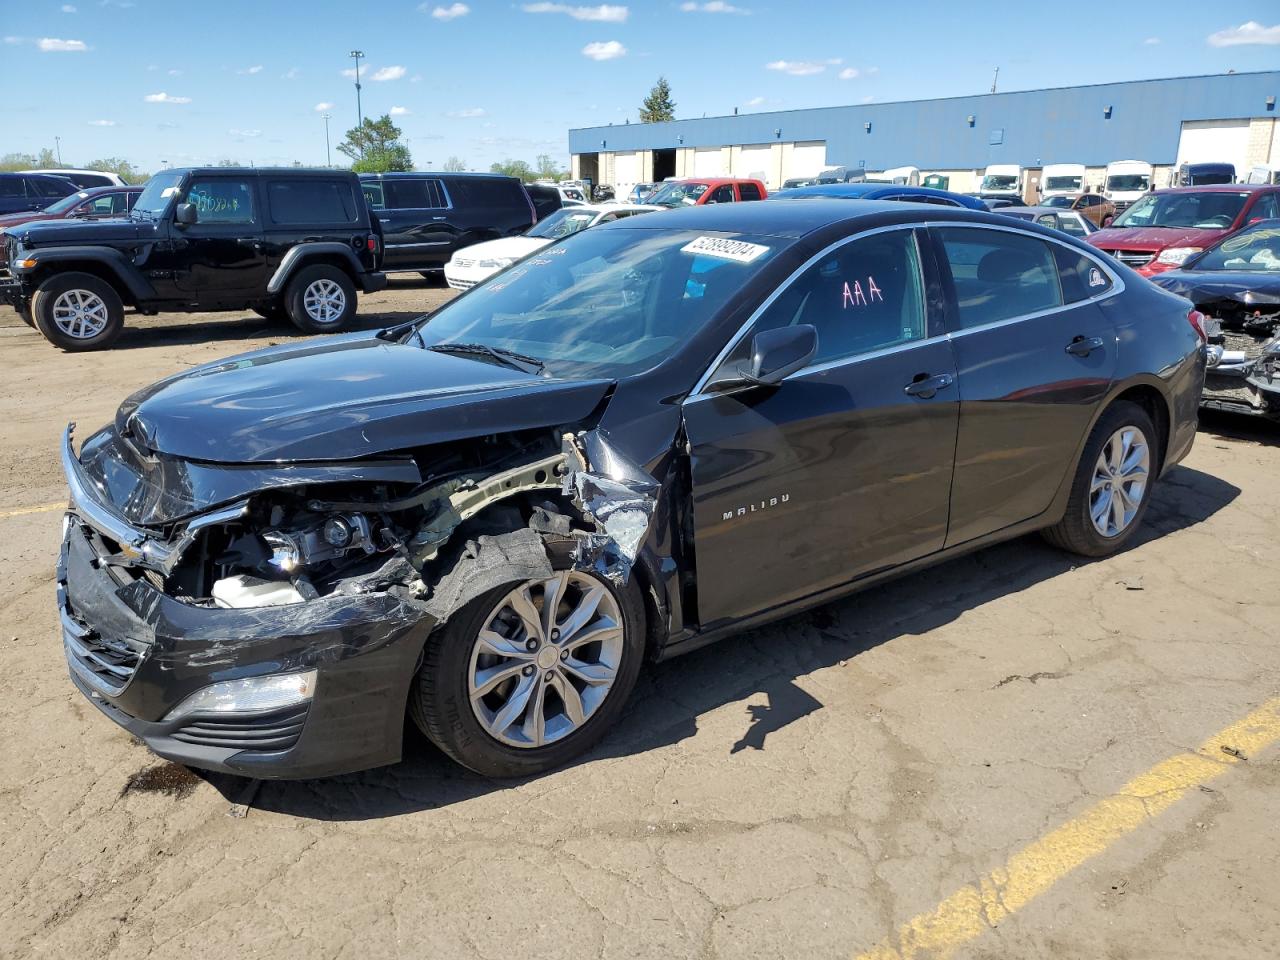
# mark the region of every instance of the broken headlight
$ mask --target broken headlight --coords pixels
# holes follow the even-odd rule
[[[337,560],[356,550],[368,556],[377,551],[368,518],[361,513],[348,513],[330,516],[321,522],[302,529],[294,530],[271,529],[263,533],[261,537],[270,553],[266,562],[271,569],[287,575],[324,562]]]

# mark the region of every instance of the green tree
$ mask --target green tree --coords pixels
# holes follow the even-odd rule
[[[14,171],[36,167],[37,157],[31,154],[15,152],[9,152],[0,157],[0,171]]]
[[[519,178],[526,183],[536,179],[537,175],[531,166],[523,160],[506,159],[502,161],[493,163],[490,168],[490,172]]]
[[[536,157],[535,166],[536,176],[540,179],[550,179],[557,182],[567,177],[567,171],[549,155],[541,154]]]
[[[361,126],[348,130],[343,141],[337,146],[337,150],[353,160],[352,169],[357,172],[382,172],[407,171],[412,169],[412,159],[409,148],[399,141],[402,131],[392,123],[389,115],[385,114],[376,120],[365,118]]]
[[[674,120],[675,104],[671,98],[671,89],[665,77],[660,76],[647,97],[643,100],[639,115],[640,123],[649,123],[664,122]]]
[[[467,168],[465,163],[458,156],[450,156],[445,162],[442,169],[447,172],[465,172]]]
[[[137,169],[127,160],[115,157],[110,157],[94,161],[86,165],[86,169],[113,173],[119,176],[128,184],[141,184],[150,178],[150,174]]]

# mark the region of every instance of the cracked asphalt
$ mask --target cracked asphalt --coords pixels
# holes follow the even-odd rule
[[[0,931],[0,957],[544,958],[854,958],[889,944],[877,957],[1268,958],[1280,944],[1280,752],[1273,741],[1198,782],[1132,829],[1112,832],[1081,865],[1062,871],[1049,837],[1166,759],[1188,754],[1280,693],[1280,595],[1276,590],[1280,516],[1280,428],[1207,416],[1192,455],[1155,493],[1140,542],[1119,557],[1085,564],[1026,537],[732,639],[646,671],[621,725],[581,763],[525,783],[492,783],[455,767],[415,734],[400,765],[327,781],[261,784],[195,774],[157,759],[90,707],[67,681],[52,599],[63,489],[56,442],[68,419],[95,428],[133,388],[197,362],[296,337],[291,329],[246,316],[135,318],[114,351],[77,356],[59,353],[0,309],[0,652]],[[913,942],[896,932],[1030,849],[1049,884],[1020,908],[942,919],[967,937]],[[361,303],[367,324],[409,318],[450,295],[416,281],[402,281]]]

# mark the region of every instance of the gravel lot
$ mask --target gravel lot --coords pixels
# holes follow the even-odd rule
[[[0,612],[5,670],[0,692],[0,956],[314,958],[684,957],[1251,958],[1274,958],[1280,935],[1280,751],[1268,722],[1231,727],[1280,693],[1280,599],[1275,586],[1280,525],[1280,430],[1224,417],[1207,418],[1190,459],[1157,491],[1139,545],[1114,559],[1081,565],[1028,537],[649,669],[621,726],[581,764],[526,783],[494,784],[455,768],[415,734],[401,765],[327,781],[262,784],[243,818],[227,815],[247,795],[245,782],[201,776],[158,760],[86,704],[66,679],[53,602],[53,572],[64,492],[55,445],[68,419],[94,429],[133,388],[198,362],[297,336],[252,315],[134,318],[112,352],[62,355],[0,308]],[[368,326],[414,316],[450,295],[415,278],[361,301]]]

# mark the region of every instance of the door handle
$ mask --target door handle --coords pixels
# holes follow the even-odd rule
[[[382,223],[387,224],[392,222],[392,219],[388,217],[378,217],[379,221]]]
[[[236,244],[243,246],[250,246],[256,249],[262,249],[262,241],[258,238],[236,238]]]
[[[1077,336],[1065,347],[1066,353],[1079,357],[1085,357],[1094,351],[1104,348],[1104,340],[1100,337],[1089,337]]]
[[[944,374],[931,376],[926,373],[921,373],[916,376],[913,381],[905,386],[904,392],[909,396],[927,399],[932,397],[940,390],[951,386],[954,382],[954,377],[950,374]]]

